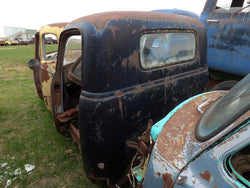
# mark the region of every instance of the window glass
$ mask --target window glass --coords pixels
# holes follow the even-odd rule
[[[193,33],[186,33],[174,32],[172,33],[159,33],[145,34],[141,36],[140,43],[140,57],[141,65],[143,69],[150,69],[177,63],[194,59],[195,55],[195,37]]]
[[[229,10],[231,6],[232,0],[217,0],[217,2],[216,6],[218,10],[224,10],[222,9],[226,10]]]
[[[250,1],[249,0],[245,0],[243,6],[244,9],[240,12],[248,12],[249,14],[250,10]]]
[[[73,63],[77,61],[81,56],[81,52],[82,46],[81,41],[82,43],[81,36],[79,35],[74,35],[70,37],[69,37],[67,41],[65,51],[63,65],[65,65]]]
[[[82,63],[83,62],[79,61],[74,68],[72,72],[73,75],[79,79],[81,79],[81,67]]]
[[[243,12],[249,12],[250,10],[249,3],[248,5],[249,0],[217,0],[216,9],[219,11],[238,12],[236,11]]]
[[[231,124],[234,120],[238,118],[248,110],[250,109],[250,73],[245,78],[229,91],[226,95],[209,107],[205,113],[201,117],[196,127],[196,138],[201,141],[205,141],[216,135],[221,131]]]
[[[79,85],[81,85],[81,68],[82,62],[79,57],[79,62],[77,59],[77,61],[74,65],[70,71],[69,75],[69,79],[73,81],[75,83]]]
[[[45,60],[52,60],[57,58],[57,53],[58,49],[57,38],[54,34],[47,34],[43,35],[43,56]]]

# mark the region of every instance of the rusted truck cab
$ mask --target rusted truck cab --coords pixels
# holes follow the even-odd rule
[[[58,43],[60,34],[63,29],[67,23],[58,23],[54,24],[49,24],[42,27],[36,32],[35,37],[34,43],[35,47],[35,58],[30,60],[29,62],[29,66],[33,71],[34,79],[37,91],[38,94],[41,99],[43,99],[48,110],[52,111],[51,104],[51,83],[52,77],[55,71],[57,55],[58,46],[57,43]],[[48,38],[52,38],[56,41],[54,45],[50,45],[46,42]]]
[[[59,132],[70,132],[81,147],[85,169],[89,178],[93,180],[106,180],[108,184],[114,185],[121,177],[125,176],[128,170],[128,166],[134,154],[134,150],[126,146],[126,140],[136,141],[138,136],[145,130],[148,119],[158,121],[174,107],[184,100],[207,89],[208,81],[208,70],[206,64],[206,34],[204,25],[196,19],[184,16],[155,12],[110,12],[86,16],[78,19],[68,24],[60,36],[58,56],[56,70],[52,83],[52,106],[55,123]]]
[[[215,75],[222,77],[228,75],[240,78],[240,79],[247,75],[250,71],[250,5],[250,0],[207,0],[203,10],[200,17],[200,21],[205,25],[207,33],[208,43],[207,61],[210,72]]]

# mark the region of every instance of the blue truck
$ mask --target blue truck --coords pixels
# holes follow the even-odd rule
[[[207,0],[205,4],[202,12],[200,17],[194,13],[185,10],[171,9],[153,10],[157,12],[161,12],[184,15],[198,19],[204,24],[206,29],[207,35],[207,62],[210,73],[213,79],[224,80],[232,79],[236,80],[240,80],[250,72],[250,28],[250,0]]]
[[[211,74],[219,76],[224,76],[226,75],[235,76],[239,78],[242,78],[247,75],[250,71],[250,9],[250,5],[248,0],[207,0],[205,4],[204,8],[200,16],[200,21],[205,25],[207,34],[207,63]]]
[[[175,9],[171,9],[155,10],[157,12],[161,12],[184,15],[198,19],[203,23],[206,29],[207,37],[207,64],[209,69],[210,75],[211,80],[218,80],[222,81],[227,80],[240,80],[250,72],[250,28],[250,0],[207,0],[205,4],[202,12],[200,17],[194,13],[188,11]],[[217,88],[229,88],[236,84],[236,82],[226,82],[217,86]]]

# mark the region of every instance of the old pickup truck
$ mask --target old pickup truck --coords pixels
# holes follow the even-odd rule
[[[12,45],[18,45],[19,43],[18,44],[18,40],[13,39],[9,38],[6,38],[5,42],[5,46]]]
[[[17,40],[13,40],[7,37],[2,37],[4,38],[0,38],[0,46],[16,45],[18,45],[18,41]]]
[[[58,47],[57,45],[52,46],[48,45],[46,41],[47,37],[54,38],[59,41],[59,37],[61,32],[67,23],[58,23],[54,24],[49,24],[42,27],[36,32],[35,37],[34,43],[35,45],[35,58],[30,60],[29,65],[33,70],[34,79],[37,92],[40,98],[43,99],[48,110],[52,111],[51,104],[51,85],[52,75],[53,75],[55,71],[57,55]]]
[[[62,134],[70,133],[81,148],[86,172],[90,180],[106,180],[108,186],[120,184],[119,180],[127,174],[129,165],[135,152],[134,150],[126,146],[126,140],[136,141],[138,136],[145,130],[148,119],[159,120],[178,104],[189,97],[207,90],[208,82],[208,70],[206,64],[206,34],[204,25],[196,19],[186,16],[154,12],[108,12],[82,17],[66,25],[60,36],[56,68],[51,85],[52,110],[57,130]],[[29,66],[34,70],[41,69],[40,61],[30,60]],[[43,71],[44,78],[52,78],[51,71]]]
[[[232,77],[236,79],[238,78],[240,79],[247,75],[250,71],[250,5],[250,0],[207,0],[204,7],[200,17],[200,20],[206,27],[208,43],[207,56],[208,57],[207,61],[210,73],[214,76],[222,78],[228,76]]]

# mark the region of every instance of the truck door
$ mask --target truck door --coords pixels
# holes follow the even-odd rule
[[[249,55],[250,47],[250,15],[249,13],[250,9],[248,0],[208,0],[203,11],[201,15],[201,20],[205,25],[207,30],[208,46],[207,62],[210,70],[215,71],[236,75],[241,77],[244,76],[250,72],[250,53]]]
[[[52,75],[54,74],[56,65],[57,52],[58,48],[57,41],[58,40],[56,35],[48,33],[44,34],[45,33],[40,33],[40,59],[40,66],[43,71],[40,71],[41,85],[43,96],[44,101],[48,110],[52,111],[51,106],[51,83]]]
[[[59,52],[58,61],[56,66],[55,73],[51,81],[51,94],[53,115],[57,129],[61,134],[67,133],[69,122],[73,119],[77,119],[78,111],[78,104],[81,87],[80,88],[81,82],[82,46],[82,41],[80,31],[76,29],[73,29],[66,31],[60,36],[61,47],[58,52]]]

